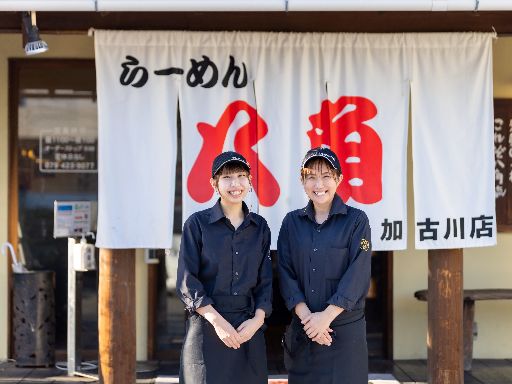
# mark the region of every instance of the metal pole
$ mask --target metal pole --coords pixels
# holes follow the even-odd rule
[[[82,280],[82,275],[73,268],[73,248],[77,241],[73,238],[68,238],[68,297],[67,320],[67,368],[68,376],[73,376],[80,369],[81,363],[80,347],[81,343],[81,333],[80,329],[81,323],[81,302]]]

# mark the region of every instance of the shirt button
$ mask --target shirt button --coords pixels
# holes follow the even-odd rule
[[[240,253],[237,251],[234,253],[237,255]]]
[[[317,232],[321,232],[321,230],[319,229],[317,229]]]
[[[317,250],[317,248],[314,248],[313,251],[316,252]]]
[[[236,292],[234,292],[234,295],[238,295],[238,293]]]
[[[235,272],[235,275],[238,276],[238,272]]]
[[[313,293],[316,291],[313,289],[310,291]]]
[[[312,271],[315,272],[316,270],[316,268],[313,268]]]

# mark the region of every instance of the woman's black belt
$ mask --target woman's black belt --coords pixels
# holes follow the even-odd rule
[[[211,298],[214,302],[213,307],[219,312],[229,313],[232,312],[237,312],[252,311],[253,307],[253,301],[250,296],[240,295],[218,295],[214,296],[211,296]]]
[[[335,318],[331,323],[331,328],[345,325],[359,320],[364,317],[364,309],[357,309],[359,310],[348,311],[344,311]]]

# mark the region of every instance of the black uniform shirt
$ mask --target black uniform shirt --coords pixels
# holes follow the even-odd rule
[[[272,281],[272,263],[270,257],[270,231],[265,219],[258,215],[249,211],[244,202],[242,207],[246,218],[236,230],[225,216],[222,210],[219,200],[213,207],[193,214],[187,220],[184,225],[179,255],[176,287],[178,295],[185,304],[188,310],[192,312],[201,307],[214,303],[212,296],[249,296],[254,300],[255,310],[259,308],[264,310],[267,317],[271,313]]]
[[[287,307],[291,311],[299,302],[305,302],[312,312],[322,311],[330,304],[341,307],[348,312],[363,309],[366,295],[369,287],[371,264],[370,228],[367,216],[363,211],[346,205],[336,193],[328,217],[321,225],[316,223],[313,204],[311,200],[305,208],[289,212],[283,220],[278,240],[278,266],[281,291]]]

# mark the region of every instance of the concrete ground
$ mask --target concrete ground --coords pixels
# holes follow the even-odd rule
[[[13,361],[0,362],[0,384],[27,384],[50,383],[59,384],[94,383],[98,382],[97,369],[85,371],[79,376],[68,376],[66,371],[55,367],[47,368],[35,368],[17,367]],[[427,366],[425,360],[400,360],[396,361],[378,360],[370,360],[370,367],[369,384],[414,384],[426,383]],[[512,384],[512,359],[497,360],[475,359],[471,372],[465,372],[464,384]],[[177,364],[162,362],[142,362],[137,364],[137,383],[144,384],[159,384],[178,383]],[[287,375],[270,375],[268,383],[277,384],[287,384]]]

